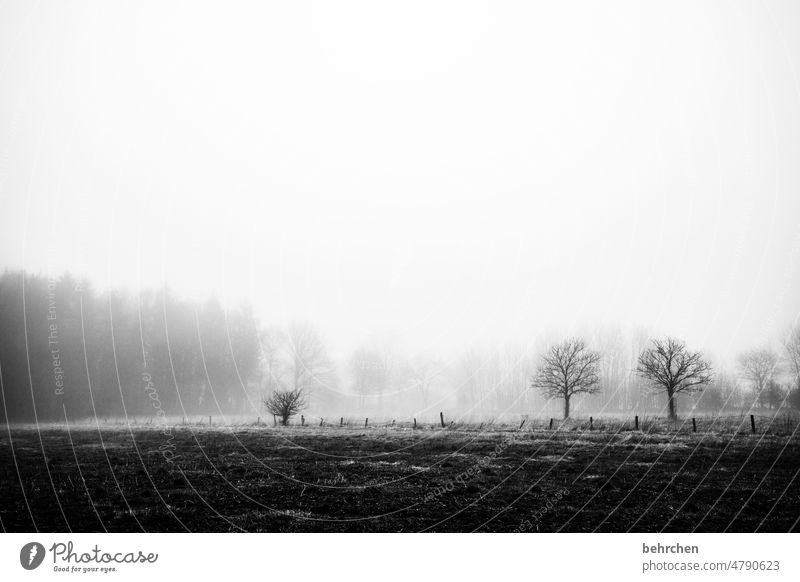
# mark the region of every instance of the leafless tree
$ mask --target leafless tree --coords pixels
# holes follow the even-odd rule
[[[291,390],[301,390],[306,398],[314,398],[315,391],[321,387],[329,388],[336,383],[335,365],[329,356],[325,345],[319,333],[311,326],[296,323],[289,326],[286,340],[288,352],[286,380]]]
[[[675,338],[670,337],[663,340],[653,340],[652,347],[646,349],[639,355],[637,367],[637,374],[649,381],[655,392],[665,392],[668,398],[669,418],[673,420],[677,419],[675,401],[679,393],[689,393],[700,390],[714,379],[711,365],[700,353],[688,350],[684,342]]]
[[[599,372],[600,354],[587,348],[584,341],[578,338],[569,338],[556,345],[550,347],[544,356],[531,383],[531,387],[538,388],[548,398],[564,398],[564,419],[569,418],[570,410],[570,400],[573,395],[581,393],[593,394],[599,391]]]
[[[754,396],[759,405],[763,406],[765,402],[766,396],[765,392],[776,371],[778,363],[778,357],[776,353],[768,349],[758,349],[748,351],[740,356],[738,361],[741,372],[745,379],[750,382],[753,390]]]
[[[281,418],[281,423],[287,426],[291,417],[303,410],[307,404],[307,400],[305,395],[301,389],[293,389],[291,390],[278,390],[273,392],[263,400],[265,407],[273,414]]]
[[[795,389],[800,390],[800,323],[790,330],[784,342],[784,345],[789,371],[793,378]]]
[[[479,384],[476,379],[477,371],[480,367],[480,359],[478,354],[473,349],[462,353],[456,361],[453,367],[453,374],[454,390],[456,394],[459,407],[463,409],[472,409],[475,405],[477,398],[477,391]]]
[[[281,357],[281,352],[284,350],[286,342],[285,334],[279,329],[274,327],[269,327],[262,330],[259,337],[262,371],[266,381],[267,392],[271,393],[276,390],[283,389],[285,384],[284,377],[286,370],[286,366]]]
[[[739,380],[737,375],[723,369],[716,372],[712,381],[704,391],[702,397],[698,403],[700,407],[718,413],[726,409],[735,410],[741,409],[743,405],[743,395]],[[711,405],[716,401],[719,405],[717,408]]]
[[[596,346],[603,355],[599,371],[600,381],[599,386],[604,395],[603,404],[605,408],[626,410],[630,409],[630,380],[633,361],[639,353],[631,355],[631,351],[621,330],[613,328],[595,328],[589,336],[592,345]]]
[[[409,362],[408,369],[408,377],[412,387],[419,392],[421,399],[423,408],[427,408],[430,392],[434,384],[443,373],[444,369],[444,364],[436,357],[426,354],[418,354]]]
[[[770,409],[778,409],[783,406],[787,398],[788,390],[772,378],[768,382],[763,394],[763,401],[768,405]]]
[[[373,398],[380,412],[382,408],[382,399],[385,392],[389,390],[394,358],[390,352],[372,346],[356,348],[351,357],[348,365],[353,390],[358,398],[358,406],[362,409],[366,406],[368,399]]]

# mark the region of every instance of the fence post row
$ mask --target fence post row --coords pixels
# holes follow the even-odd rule
[[[749,414],[752,434],[756,434],[756,423],[754,414]],[[634,415],[634,430],[640,430],[639,415]],[[788,414],[785,418],[787,430],[791,431],[792,418]],[[691,417],[693,433],[697,433],[697,422],[696,417]],[[442,428],[446,428],[443,411],[440,411],[440,424]],[[522,430],[527,422],[528,418],[526,417],[521,419],[518,430]],[[591,415],[589,418],[589,430],[593,432],[594,426],[594,419]],[[549,418],[549,430],[553,430],[555,418]],[[413,429],[418,428],[417,418],[413,416]],[[278,426],[277,415],[273,414],[273,425]],[[300,414],[301,426],[305,426],[305,416]],[[213,418],[210,414],[208,417],[209,426],[213,426]],[[340,417],[340,427],[345,426],[344,417]],[[396,427],[396,419],[392,419],[389,426]],[[324,418],[320,417],[319,427],[324,426]],[[256,422],[259,427],[262,421],[259,415]],[[363,427],[367,428],[369,419],[367,416]],[[187,419],[183,415],[182,424],[187,425]],[[449,426],[453,428],[455,421],[450,421]],[[482,429],[485,423],[481,422],[478,430]],[[146,423],[148,424],[153,420],[151,419]]]

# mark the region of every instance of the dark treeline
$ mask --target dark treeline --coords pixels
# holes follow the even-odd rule
[[[166,289],[129,294],[119,291],[95,292],[88,283],[67,275],[56,278],[7,270],[0,277],[0,362],[3,386],[0,414],[1,421],[63,420],[66,411],[68,419],[110,416],[209,414],[241,411],[250,407],[249,400],[260,379],[258,325],[250,308],[226,309],[214,298],[199,304],[176,297]]]
[[[282,391],[302,391],[306,415],[332,421],[347,415],[376,418],[435,418],[442,409],[462,418],[480,419],[533,414],[551,416],[570,409],[576,414],[665,413],[686,413],[737,414],[748,411],[800,409],[800,326],[794,326],[775,349],[765,346],[740,354],[734,365],[711,361],[708,382],[667,399],[637,372],[640,355],[652,345],[653,335],[643,330],[585,329],[579,335],[596,358],[590,390],[579,390],[571,404],[533,382],[544,356],[561,338],[540,339],[536,345],[469,346],[448,360],[431,353],[407,353],[387,338],[373,338],[357,347],[341,362],[332,358],[322,335],[313,326],[295,323],[283,328],[260,324],[249,305],[226,309],[214,298],[198,303],[181,298],[165,289],[133,293],[93,290],[90,284],[66,274],[57,278],[6,270],[0,277],[0,376],[3,382],[0,421],[53,421],[70,419],[166,416],[175,419],[197,415],[256,417],[269,414],[263,403],[269,395]]]

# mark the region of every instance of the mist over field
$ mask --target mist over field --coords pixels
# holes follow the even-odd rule
[[[800,2],[635,2],[352,1],[111,3],[89,0],[79,3],[6,2],[0,5],[0,457],[0,528],[136,531],[619,531],[790,531],[798,529],[800,381]]]
[[[344,358],[336,358],[322,330],[308,323],[294,322],[284,327],[262,322],[248,303],[226,308],[214,296],[201,303],[182,298],[165,289],[134,294],[94,291],[90,282],[67,275],[49,278],[8,271],[0,277],[0,359],[3,382],[3,414],[7,420],[40,422],[100,418],[135,422],[137,418],[185,423],[185,418],[211,415],[224,424],[272,417],[264,402],[272,393],[295,390],[303,393],[304,404],[292,416],[303,410],[310,423],[340,423],[346,417],[436,422],[445,410],[449,421],[503,420],[560,415],[564,394],[560,379],[552,390],[536,381],[563,337],[543,334],[527,344],[473,345],[447,357],[433,351],[411,350],[388,337],[371,336]],[[696,414],[742,414],[755,410],[773,415],[800,406],[800,327],[786,328],[770,348],[745,350],[734,363],[709,359],[713,374],[695,390],[674,396],[678,411]],[[579,336],[594,359],[589,390],[567,387],[573,414],[613,417],[643,414],[666,415],[668,403],[658,382],[642,374],[640,358],[658,337],[644,329],[627,330],[586,326]]]
[[[309,406],[318,414],[406,415],[447,408],[457,415],[536,413],[546,404],[527,384],[545,347],[566,337],[581,336],[604,354],[602,395],[581,400],[582,411],[652,409],[660,404],[643,392],[633,372],[637,355],[651,337],[676,336],[711,358],[733,387],[740,354],[754,348],[782,352],[782,343],[800,313],[800,166],[800,116],[796,67],[797,37],[780,35],[780,24],[798,16],[795,5],[714,4],[611,8],[584,2],[580,9],[513,2],[499,9],[485,2],[414,4],[401,7],[303,2],[219,11],[206,4],[162,7],[155,22],[142,8],[89,3],[81,8],[54,5],[42,19],[38,8],[15,3],[0,26],[0,54],[8,55],[2,73],[6,90],[0,94],[1,197],[0,265],[13,269],[3,277],[4,340],[15,350],[26,336],[30,350],[3,358],[8,390],[53,392],[43,340],[50,311],[59,319],[65,378],[85,415],[89,377],[117,415],[125,394],[141,392],[141,373],[148,357],[167,413],[219,412],[257,414],[262,393],[286,382],[294,367],[292,336],[303,332],[323,347],[307,372],[316,393]],[[58,403],[46,402],[47,415],[61,415]],[[130,407],[143,415],[149,403],[140,399]],[[20,269],[32,278],[23,290]],[[786,366],[780,384],[792,384]]]
[[[379,8],[368,2],[271,4],[221,11],[203,2],[160,7],[156,18],[144,7],[89,2],[79,7],[38,8],[15,2],[0,25],[0,51],[5,59],[0,107],[1,265],[41,274],[87,276],[97,289],[170,289],[203,302],[214,291],[227,306],[247,298],[262,322],[284,326],[299,320],[319,327],[340,359],[375,335],[394,338],[410,351],[434,351],[448,358],[473,345],[526,344],[543,335],[575,334],[585,326],[651,330],[684,338],[692,345],[733,361],[739,351],[774,341],[798,317],[800,238],[797,226],[800,146],[796,36],[781,33],[781,24],[798,20],[794,4],[729,3],[598,6],[588,1],[569,6],[509,2],[501,9],[488,2],[418,3]]]

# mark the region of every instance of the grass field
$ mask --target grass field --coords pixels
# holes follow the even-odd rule
[[[292,427],[178,425],[167,431],[154,425],[131,427],[112,425],[34,428],[4,427],[0,433],[0,520],[5,531],[386,531],[549,531],[797,531],[800,512],[800,445],[794,425],[776,423],[764,431],[750,435],[749,421],[714,424],[703,420],[695,434],[690,422],[670,427],[643,418],[638,432],[627,423],[595,421],[591,432],[585,420],[551,430],[543,422],[520,426],[454,425],[444,429],[426,425],[415,430],[406,424],[378,427]]]

